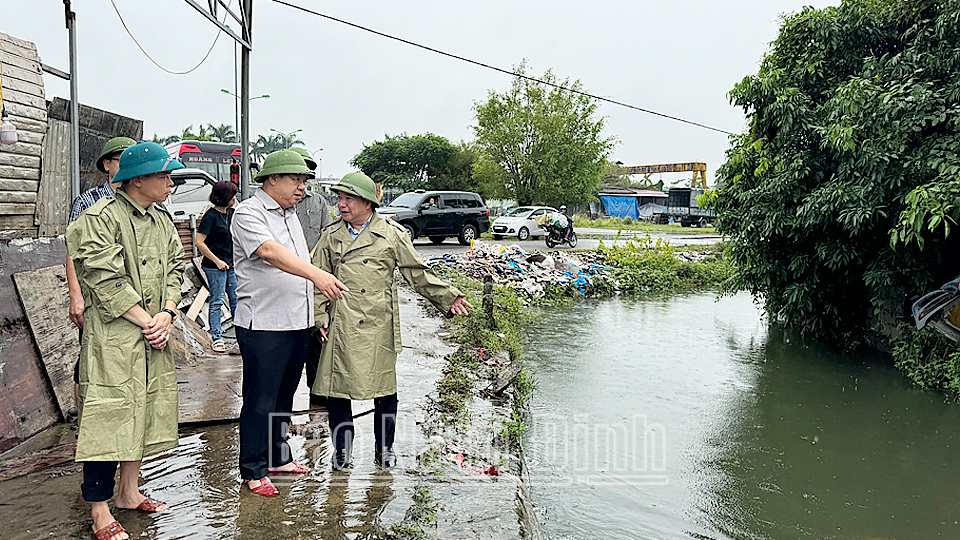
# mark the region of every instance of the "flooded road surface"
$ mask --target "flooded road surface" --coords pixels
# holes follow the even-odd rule
[[[171,512],[153,515],[122,509],[113,513],[133,539],[169,540],[178,539],[343,539],[382,538],[385,526],[379,522],[383,511],[393,501],[400,510],[400,518],[419,480],[410,470],[416,468],[416,455],[424,446],[420,423],[428,393],[434,390],[445,356],[455,348],[437,337],[443,319],[428,315],[409,288],[400,288],[400,307],[405,346],[398,360],[399,402],[396,445],[401,466],[392,471],[380,471],[373,463],[373,414],[360,415],[373,409],[373,400],[352,403],[357,422],[353,469],[335,473],[330,466],[331,453],[325,412],[294,415],[295,429],[289,441],[295,460],[317,469],[311,474],[296,476],[270,475],[282,495],[275,498],[261,498],[242,486],[237,465],[239,453],[238,426],[234,424],[181,428],[178,448],[145,459],[140,475],[144,493],[169,504]],[[48,538],[91,538],[90,506],[82,500],[79,488],[82,479],[79,465],[73,463],[45,469],[0,483],[0,540]],[[73,444],[76,435],[68,424],[44,436]],[[307,405],[306,389],[302,385],[294,407]]]
[[[550,538],[845,539],[911,539],[960,538],[960,407],[944,403],[943,395],[913,389],[884,358],[849,354],[793,341],[767,326],[758,308],[743,294],[717,302],[711,293],[642,300],[618,299],[586,302],[550,310],[528,331],[524,342],[526,363],[535,370],[539,387],[531,400],[532,423],[525,440],[533,502]]]

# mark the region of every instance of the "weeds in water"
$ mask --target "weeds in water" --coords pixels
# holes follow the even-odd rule
[[[619,292],[626,293],[667,292],[689,290],[708,287],[716,287],[732,277],[734,269],[722,256],[722,251],[714,251],[712,255],[697,263],[679,260],[675,255],[677,249],[658,239],[655,242],[648,236],[644,238],[632,240],[624,245],[616,245],[607,247],[601,243],[597,251],[603,254],[607,264],[615,268],[611,275],[618,285]]]
[[[924,388],[945,391],[954,401],[960,401],[960,349],[960,344],[953,343],[938,333],[931,330],[917,330],[913,326],[902,325],[900,337],[892,353],[896,367],[917,386]]]
[[[429,491],[422,486],[418,486],[412,495],[413,503],[407,510],[402,522],[391,525],[390,532],[399,540],[423,540],[433,537],[427,530],[436,527],[438,504],[433,499]]]
[[[521,415],[516,411],[512,411],[509,419],[501,419],[502,428],[497,435],[500,441],[505,443],[512,453],[519,454],[522,448],[521,442],[526,429],[526,424]]]

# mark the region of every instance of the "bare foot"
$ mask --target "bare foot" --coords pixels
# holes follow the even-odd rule
[[[112,522],[116,521],[110,512],[106,501],[99,503],[94,503],[92,508],[93,526],[92,528],[94,533],[108,527]],[[129,538],[126,532],[120,532],[107,538],[107,540],[128,540]]]

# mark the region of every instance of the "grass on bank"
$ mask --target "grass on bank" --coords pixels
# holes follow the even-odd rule
[[[462,345],[457,352],[449,356],[447,364],[442,371],[442,376],[437,388],[441,398],[441,410],[452,425],[464,425],[468,419],[467,403],[472,394],[484,360],[506,350],[512,360],[520,359],[521,352],[519,329],[533,320],[533,315],[511,288],[495,284],[493,292],[495,306],[494,315],[499,327],[496,331],[488,328],[482,306],[482,283],[466,276],[451,265],[440,265],[434,269],[438,275],[452,284],[465,294],[469,303],[474,307],[469,317],[459,317],[454,320],[456,336],[455,340]],[[525,406],[535,385],[529,372],[523,370],[513,383],[514,406]]]
[[[908,379],[921,388],[942,391],[953,401],[960,401],[960,344],[954,343],[932,329],[918,330],[913,325],[901,325],[901,337],[897,342],[892,353],[895,365]]]
[[[595,228],[619,230],[634,230],[671,233],[680,234],[716,234],[716,229],[711,225],[703,228],[693,227],[682,227],[679,222],[664,225],[648,223],[641,220],[635,220],[631,218],[622,218],[614,217],[598,219],[590,219],[586,216],[574,215],[574,227],[587,228]]]

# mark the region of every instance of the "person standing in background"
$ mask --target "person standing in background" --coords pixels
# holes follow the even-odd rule
[[[227,349],[222,338],[221,313],[224,297],[228,299],[231,315],[235,315],[237,306],[237,283],[233,263],[233,242],[230,230],[238,188],[232,181],[221,181],[213,186],[209,199],[213,206],[203,216],[197,228],[195,244],[203,256],[201,266],[207,278],[210,293],[208,314],[209,332],[213,341],[212,348],[214,352],[225,353]]]
[[[68,221],[68,225],[72,223],[85,211],[102,198],[114,194],[115,190],[112,184],[113,179],[119,169],[119,162],[122,151],[136,143],[133,139],[125,137],[116,137],[107,141],[104,145],[96,163],[97,169],[101,172],[107,174],[107,181],[102,185],[93,187],[80,194],[73,202],[70,215]],[[81,342],[85,305],[74,264],[68,254],[65,263],[69,300],[69,318],[79,328]],[[79,360],[75,363],[74,376],[74,392],[75,404],[79,404]]]
[[[302,226],[306,242],[312,256],[324,228],[331,224],[333,220],[329,207],[326,201],[321,195],[312,193],[307,189],[304,196],[294,208]],[[314,328],[311,335],[305,367],[308,387],[312,387],[316,375],[317,367],[323,344],[322,339],[318,331]],[[310,171],[316,171],[318,164],[312,158],[306,149],[295,147],[290,149],[301,155]],[[322,406],[326,404],[323,397],[311,395],[310,399],[313,406]]]

